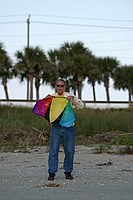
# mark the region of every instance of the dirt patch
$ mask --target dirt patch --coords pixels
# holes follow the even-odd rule
[[[37,186],[37,187],[41,189],[47,187],[62,187],[61,184],[53,183],[46,183],[48,184],[44,184]]]
[[[50,135],[49,132],[51,131],[44,132],[33,130],[27,130],[26,128],[24,129],[20,129],[4,131],[2,132],[1,130],[0,139],[0,150],[5,151],[13,151],[17,149],[26,149],[23,151],[27,151],[28,146],[29,147],[31,148],[35,146],[42,145],[49,145],[49,139]],[[97,134],[93,136],[88,136],[78,135],[77,138],[77,144],[91,145],[96,144],[105,144],[109,143],[113,140],[122,135],[126,135],[126,133],[119,131],[115,130],[117,131],[111,131],[98,134]],[[127,134],[129,134],[128,132]]]
[[[94,136],[90,136],[86,137],[82,136],[77,136],[78,140],[81,140],[90,144],[100,144],[100,143],[104,144],[110,142],[114,139],[121,135],[125,134],[125,133],[121,131],[117,131],[118,130],[114,131],[111,131],[98,134],[97,134]]]

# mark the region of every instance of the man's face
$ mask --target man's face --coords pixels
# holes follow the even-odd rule
[[[56,84],[56,90],[59,95],[62,95],[65,91],[65,87],[66,89],[65,83],[61,81],[58,81]]]

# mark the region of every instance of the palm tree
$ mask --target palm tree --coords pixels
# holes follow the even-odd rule
[[[120,67],[116,70],[115,71],[114,75],[113,76],[114,84],[114,88],[119,90],[121,89],[126,90],[126,89],[128,90],[129,98],[129,105],[131,105],[131,97],[133,94],[133,65],[128,65],[130,66],[125,65],[125,66]]]
[[[13,73],[14,71],[14,76],[19,78],[21,83],[22,82],[23,82],[25,78],[27,81],[27,100],[29,100],[29,75],[28,75],[29,73],[26,60],[26,52],[25,54],[26,49],[25,47],[23,51],[17,51],[15,54],[16,60],[16,64],[14,66]]]
[[[92,60],[88,66],[86,70],[86,75],[88,79],[88,80],[87,82],[92,85],[93,95],[93,100],[96,101],[96,98],[95,85],[97,81],[100,85],[101,82],[100,71],[97,65],[96,60],[98,60],[94,57],[93,56]]]
[[[11,79],[12,77],[12,63],[11,59],[8,55],[5,49],[4,50],[4,46],[3,43],[0,43],[0,77],[2,80],[2,84],[4,88],[6,99],[9,100],[8,88],[7,85],[8,79]]]
[[[42,49],[39,48],[34,50],[38,52],[34,53],[36,54],[35,60],[36,58],[36,63],[34,67],[34,76],[35,80],[36,96],[37,101],[39,98],[39,90],[41,83],[41,79],[44,78],[44,74],[45,72],[47,78],[49,75],[48,73],[49,63],[45,54]]]
[[[42,76],[43,79],[43,83],[45,80],[46,84],[49,83],[50,83],[50,84],[52,87],[53,88],[55,87],[55,83],[58,78],[58,77],[62,77],[60,76],[59,65],[59,50],[57,49],[51,49],[47,52],[48,56],[48,60],[49,64],[47,69],[48,70],[44,72]]]
[[[82,89],[83,85],[83,81],[84,81],[86,76],[85,74],[88,61],[88,54],[91,55],[91,51],[90,51],[86,48],[82,42],[79,41],[75,43],[73,41],[72,43],[66,42],[61,46],[59,50],[60,60],[59,66],[60,68],[60,73],[61,71],[64,76],[66,75],[66,76],[69,81],[69,87],[72,87],[74,90],[74,92],[75,94],[77,89],[78,93],[78,97],[81,98]]]
[[[111,77],[112,77],[115,70],[118,66],[119,64],[119,60],[118,62],[116,58],[108,57],[101,57],[99,58],[98,59],[98,64],[101,75],[101,80],[104,84],[104,85],[106,92],[107,101],[109,102],[110,101],[109,86],[109,81]]]
[[[23,81],[25,77],[27,80],[27,100],[28,100],[30,96],[30,100],[34,99],[33,98],[33,81],[35,76],[36,99],[37,98],[38,100],[39,96],[39,90],[42,73],[42,71],[45,66],[47,62],[47,59],[45,54],[42,49],[38,46],[34,47],[27,47],[22,51],[17,51],[15,55],[17,59],[17,62],[15,66],[16,75],[19,75],[22,82]]]

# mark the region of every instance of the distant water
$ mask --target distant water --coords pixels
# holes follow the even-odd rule
[[[117,108],[115,109],[122,108],[128,108],[129,106],[129,104],[124,104],[126,103],[121,104],[123,103],[117,104],[111,103],[113,104],[109,103],[90,103],[88,104],[87,102],[86,107],[97,109],[104,109]]]
[[[5,102],[1,101],[0,100],[0,105],[3,105],[12,106],[10,107],[14,106],[18,106],[29,107],[33,107],[35,104],[35,102],[17,102],[13,101],[7,102],[3,101]]]
[[[128,108],[129,106],[128,104],[122,103],[111,103],[113,104],[109,103],[86,103],[86,107],[97,109],[101,109],[114,108]],[[32,107],[31,108],[35,105],[35,102],[4,102],[0,101],[0,105],[16,106]]]

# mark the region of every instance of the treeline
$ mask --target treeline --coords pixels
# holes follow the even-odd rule
[[[110,100],[110,95],[109,90],[110,82],[110,78],[112,78],[114,83],[114,88],[117,90],[128,90],[129,98],[129,103],[131,102],[131,98],[133,94],[133,65],[126,65],[122,66],[120,62],[115,58],[107,56],[108,57],[98,57],[92,53],[92,51],[88,48],[80,41],[70,43],[65,41],[58,49],[52,49],[46,52],[39,46],[31,47],[33,46],[27,47],[20,51],[16,51],[15,56],[15,61],[14,63],[6,50],[3,43],[0,43],[0,78],[5,92],[5,96],[7,100],[9,100],[8,87],[8,80],[16,77],[20,79],[22,83],[25,79],[27,82],[27,100],[33,100],[33,86],[35,86],[36,92],[36,100],[40,99],[39,98],[39,89],[42,84],[50,84],[54,88],[56,79],[59,77],[65,79],[67,83],[67,91],[73,90],[74,94],[78,93],[78,97],[82,99],[82,94],[83,82],[86,78],[88,83],[92,85],[93,91],[93,100],[96,101],[96,96],[95,87],[96,83],[103,84],[105,88],[106,96],[108,103]]]

